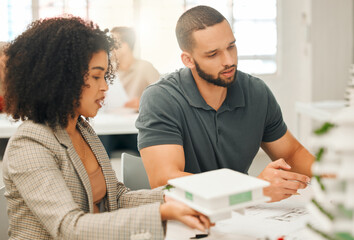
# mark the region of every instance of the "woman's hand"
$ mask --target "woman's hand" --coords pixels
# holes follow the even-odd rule
[[[210,222],[209,218],[198,212],[192,209],[186,205],[177,201],[169,201],[165,203],[163,203],[160,207],[161,220],[177,220],[194,229],[197,229],[203,231],[210,228],[210,226],[214,226],[214,224],[210,223]]]

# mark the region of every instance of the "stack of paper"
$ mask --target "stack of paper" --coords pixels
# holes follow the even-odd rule
[[[268,182],[257,178],[228,169],[221,169],[169,180],[168,183],[174,187],[165,192],[165,194],[188,205],[192,208],[208,216],[212,222],[231,217],[231,211],[270,200],[269,198],[263,195],[263,188],[270,185]]]

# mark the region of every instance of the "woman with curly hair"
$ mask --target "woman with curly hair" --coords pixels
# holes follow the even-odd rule
[[[108,53],[114,48],[114,40],[96,26],[79,18],[70,17],[40,20],[31,24],[27,30],[13,41],[5,51],[7,57],[5,82],[5,111],[16,120],[23,120],[22,124],[11,138],[5,152],[3,165],[4,171],[5,195],[8,201],[9,227],[9,239],[164,239],[164,220],[172,219],[180,221],[191,227],[203,230],[211,225],[205,216],[178,202],[174,201],[164,202],[162,189],[129,191],[116,177],[104,148],[86,118],[94,117],[103,104],[105,93],[108,89],[108,84],[114,76]]]

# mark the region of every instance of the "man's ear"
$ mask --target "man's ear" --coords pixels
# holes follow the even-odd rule
[[[183,51],[181,55],[181,57],[183,64],[187,67],[191,69],[195,67],[194,60],[191,55],[191,54],[185,51]]]

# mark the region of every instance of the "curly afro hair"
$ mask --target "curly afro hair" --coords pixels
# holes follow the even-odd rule
[[[107,35],[108,30],[103,31],[91,22],[87,22],[77,17],[69,16],[39,20],[34,22],[4,50],[7,57],[4,82],[5,96],[5,111],[16,120],[31,120],[37,123],[45,123],[53,128],[59,125],[63,127],[67,126],[69,117],[74,117],[74,111],[78,107],[82,90],[85,85],[85,77],[88,72],[88,64],[94,53],[103,50],[109,55],[110,51],[117,46],[113,38]],[[108,69],[105,78],[107,82],[111,83],[114,77],[113,68],[109,59]]]

